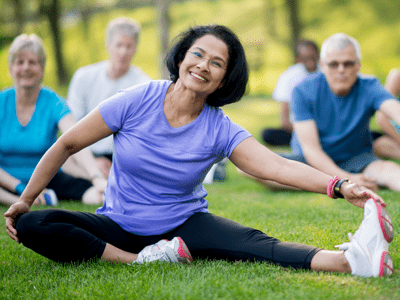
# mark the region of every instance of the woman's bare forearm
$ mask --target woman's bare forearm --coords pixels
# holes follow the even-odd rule
[[[39,195],[43,189],[45,189],[48,184],[71,154],[69,152],[62,142],[57,141],[44,155],[39,162],[34,171],[24,191],[21,196],[20,200],[25,202],[29,205],[31,205]]]

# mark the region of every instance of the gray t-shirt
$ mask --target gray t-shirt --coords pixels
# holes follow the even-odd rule
[[[68,92],[67,103],[71,110],[73,115],[77,121],[81,119],[94,109],[102,101],[114,95],[123,89],[153,80],[139,68],[135,66],[131,66],[128,72],[123,76],[115,80],[111,79],[107,76],[108,61],[103,61],[98,63],[97,63],[80,68],[76,71],[71,81]],[[113,141],[111,136],[110,136],[90,146],[91,151],[95,154],[112,154],[113,150]]]

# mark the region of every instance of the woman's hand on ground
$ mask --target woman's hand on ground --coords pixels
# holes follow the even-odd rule
[[[6,225],[6,229],[7,233],[10,237],[12,239],[18,243],[20,243],[18,238],[17,236],[17,232],[15,227],[15,223],[16,221],[21,215],[30,211],[30,207],[27,203],[22,201],[19,201],[14,204],[10,206],[10,207],[4,215],[5,217]]]

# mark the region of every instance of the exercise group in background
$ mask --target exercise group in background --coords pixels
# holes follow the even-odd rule
[[[244,128],[231,121],[223,112],[221,107],[241,100],[245,93],[249,75],[245,53],[239,38],[228,28],[219,24],[190,27],[176,38],[165,60],[171,80],[151,80],[143,74],[142,82],[112,93],[105,99],[96,99],[88,111],[78,111],[80,101],[87,101],[94,92],[78,86],[84,80],[99,76],[90,87],[99,81],[114,79],[128,71],[137,41],[137,27],[129,34],[123,31],[114,36],[110,32],[106,40],[111,60],[78,70],[73,78],[67,99],[77,103],[72,105],[80,120],[76,123],[65,101],[48,89],[40,87],[45,65],[33,45],[10,50],[10,69],[16,87],[1,92],[0,105],[10,108],[10,113],[0,118],[9,118],[23,130],[35,118],[41,94],[52,95],[55,107],[51,117],[52,141],[44,146],[26,183],[16,177],[5,188],[18,199],[5,214],[7,232],[11,239],[54,261],[61,262],[79,262],[95,259],[128,264],[156,262],[187,263],[200,259],[266,261],[285,267],[348,273],[364,277],[392,275],[393,263],[388,247],[394,236],[394,230],[383,199],[373,191],[379,186],[400,190],[394,179],[400,169],[394,162],[384,161],[375,156],[368,122],[375,111],[380,112],[384,121],[400,124],[400,104],[375,78],[359,75],[361,52],[356,40],[344,34],[336,34],[326,39],[322,46],[319,60],[321,71],[309,75],[295,86],[289,101],[293,127],[291,142],[293,154],[281,156],[259,142]],[[281,241],[265,233],[210,213],[203,182],[210,170],[228,158],[240,172],[260,182],[280,188],[293,188],[326,195],[332,198],[344,198],[351,204],[364,209],[364,219],[348,243],[340,245],[338,250],[332,251],[293,242]],[[80,196],[85,203],[88,191],[94,198],[86,203],[101,204],[95,213],[53,209],[29,210],[59,174],[87,183],[87,190]],[[318,56],[312,43],[305,42],[300,48],[307,72],[316,71]],[[59,170],[71,158],[85,174],[73,176]],[[110,136],[114,139],[111,152],[89,147]],[[119,45],[128,53],[113,65],[113,49]],[[43,48],[38,36],[18,36],[11,48],[19,40],[34,40]],[[18,108],[18,103],[28,110],[23,115]],[[58,126],[64,134],[55,139]],[[396,139],[388,134],[387,146]],[[72,97],[87,93],[81,100]],[[24,189],[16,191],[20,183],[24,183]],[[348,119],[350,112],[360,113]],[[307,55],[301,51],[312,48]],[[79,75],[88,72],[82,79]]]

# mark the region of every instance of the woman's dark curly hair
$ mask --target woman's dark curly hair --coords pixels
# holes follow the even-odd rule
[[[207,105],[220,107],[227,104],[239,101],[246,92],[248,80],[248,67],[244,50],[237,36],[231,30],[224,26],[220,25],[208,25],[204,26],[197,26],[190,28],[175,38],[176,41],[168,53],[165,60],[168,69],[170,73],[170,77],[173,82],[177,81],[179,77],[179,64],[183,61],[188,50],[193,45],[195,41],[205,35],[212,35],[225,42],[228,48],[229,56],[228,66],[223,81],[223,86],[208,96],[206,101]]]

